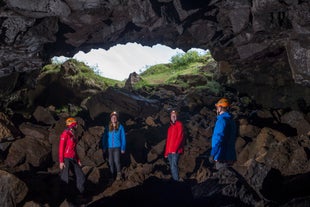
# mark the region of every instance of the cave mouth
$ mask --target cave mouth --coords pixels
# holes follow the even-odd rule
[[[72,58],[85,63],[88,66],[97,74],[104,77],[122,81],[128,78],[129,74],[133,72],[140,73],[144,71],[150,67],[157,64],[161,64],[170,63],[173,56],[186,53],[186,52],[181,49],[177,48],[170,48],[169,46],[158,44],[151,46],[146,46],[139,44],[135,42],[129,42],[125,44],[118,44],[112,47],[107,50],[100,48],[96,49],[92,49],[86,53],[82,51],[78,52],[70,58]],[[59,56],[52,57],[52,62],[57,64],[62,63],[71,57]],[[199,55],[206,54],[208,50],[197,48],[192,48],[187,51],[196,51]]]

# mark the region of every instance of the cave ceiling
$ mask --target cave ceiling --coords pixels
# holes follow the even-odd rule
[[[248,69],[252,63],[260,65],[280,60],[288,65],[282,68],[288,68],[294,82],[306,86],[310,86],[310,0],[199,0],[195,1],[181,0],[1,0],[0,5],[0,78],[1,94],[9,93],[16,88],[27,85],[33,88],[36,73],[55,56],[65,56],[70,57],[79,51],[87,52],[93,49],[99,48],[108,49],[117,44],[125,44],[129,42],[136,42],[146,46],[152,46],[159,43],[174,48],[179,48],[186,51],[193,48],[209,49],[214,59],[223,65],[237,70]]]

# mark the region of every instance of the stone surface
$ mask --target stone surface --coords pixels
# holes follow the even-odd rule
[[[290,75],[294,82],[308,86],[310,85],[309,60],[310,32],[309,28],[310,20],[310,1],[279,1],[275,0],[255,1],[246,0],[228,1],[204,1],[188,3],[180,0],[168,1],[139,1],[135,0],[121,1],[74,1],[70,0],[62,1],[43,0],[36,4],[32,1],[8,0],[0,3],[0,63],[0,80],[2,99],[16,89],[32,87],[35,82],[35,71],[40,70],[42,66],[48,63],[51,57],[60,55],[71,56],[80,50],[87,52],[91,49],[102,48],[107,49],[117,44],[124,44],[128,42],[135,42],[150,46],[159,43],[175,48],[180,48],[186,50],[193,48],[209,49],[216,60],[229,62],[233,71],[240,75],[243,70],[249,68],[248,64],[254,60],[260,72],[266,60],[277,63],[278,59],[274,54],[287,54],[286,64],[276,66],[280,71],[292,71]],[[245,79],[253,82],[246,76],[235,76],[239,80]],[[267,72],[267,76],[273,75]]]
[[[0,200],[1,206],[6,207],[17,206],[26,196],[28,192],[28,188],[26,184],[17,177],[14,175],[2,170],[0,170],[0,184],[1,182],[0,189]]]

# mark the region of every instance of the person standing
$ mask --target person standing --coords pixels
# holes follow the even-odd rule
[[[177,113],[174,109],[170,114],[170,125],[168,129],[165,148],[164,157],[168,159],[170,167],[171,174],[174,181],[180,181],[179,174],[178,163],[180,155],[181,154],[183,154],[184,150],[184,144],[183,129],[183,125],[181,121],[177,120]]]
[[[215,168],[218,169],[225,167],[231,166],[236,160],[236,154],[235,145],[237,132],[236,129],[236,125],[234,120],[232,114],[228,112],[230,104],[228,98],[221,98],[215,105],[217,114],[217,118],[214,129],[211,142],[212,142],[212,146],[211,153],[209,158],[210,162],[215,162]]]
[[[114,175],[115,177],[115,170],[116,172],[116,180],[121,180],[121,169],[120,154],[124,154],[125,153],[126,145],[126,138],[125,131],[123,126],[118,120],[118,113],[114,111],[110,115],[110,121],[108,127],[105,127],[105,129],[101,139],[102,139],[102,145],[103,155],[107,149],[108,151],[108,159],[110,171],[113,177]]]
[[[61,180],[68,184],[69,182],[69,170],[76,175],[75,176],[76,182],[76,186],[81,195],[84,191],[84,189],[85,177],[81,167],[82,165],[77,153],[76,148],[76,147],[78,140],[75,134],[78,125],[77,120],[71,117],[66,119],[66,127],[67,127],[62,133],[60,136],[59,151],[59,167],[61,171],[60,176],[61,176]]]

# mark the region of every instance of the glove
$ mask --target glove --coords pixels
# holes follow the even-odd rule
[[[211,154],[209,157],[209,163],[214,164],[215,160],[214,162],[214,158]]]

